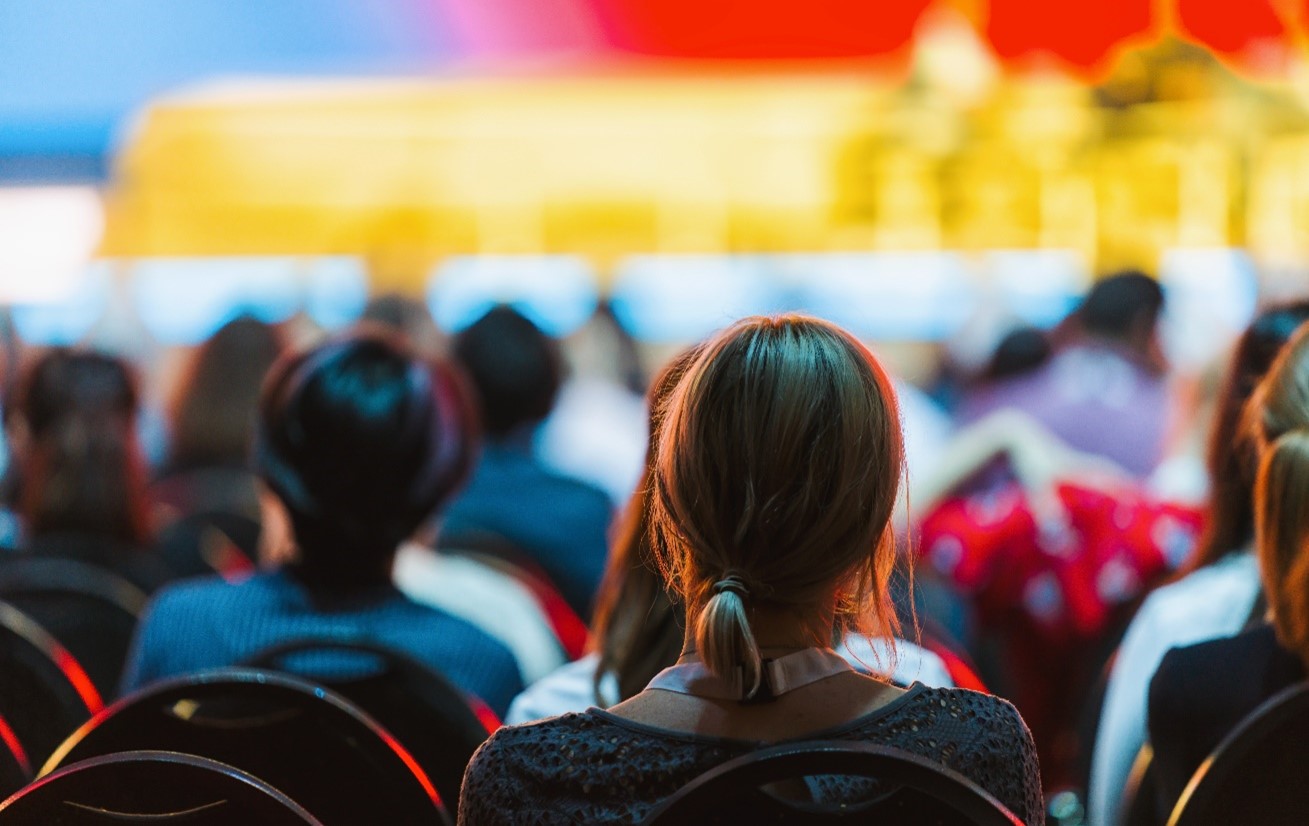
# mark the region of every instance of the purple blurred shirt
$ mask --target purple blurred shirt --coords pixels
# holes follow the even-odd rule
[[[1147,477],[1162,458],[1168,418],[1168,402],[1166,380],[1128,357],[1118,347],[1105,343],[1082,343],[1064,348],[1036,371],[1003,380],[973,391],[960,407],[960,422],[966,425],[1002,408],[1015,408],[1031,416],[1074,449],[1108,458],[1136,477]]]

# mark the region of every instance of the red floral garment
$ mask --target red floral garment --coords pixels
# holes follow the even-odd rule
[[[920,531],[920,559],[973,599],[980,642],[1001,675],[984,675],[993,688],[1013,701],[1031,727],[1048,784],[1053,788],[1069,780],[1076,751],[1076,725],[1105,658],[1132,605],[1187,557],[1203,525],[1201,511],[1152,499],[1130,486],[1107,491],[1066,483],[1055,490],[1060,507],[1033,508],[1023,490],[1014,484],[983,494],[947,499],[924,518]]]

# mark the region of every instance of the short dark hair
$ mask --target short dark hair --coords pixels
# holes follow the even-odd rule
[[[1019,326],[1007,332],[996,346],[989,362],[982,374],[982,380],[993,381],[1023,374],[1033,370],[1045,363],[1052,354],[1053,348],[1049,338],[1043,330],[1030,326]]]
[[[468,374],[479,399],[482,425],[488,434],[500,436],[522,425],[540,422],[550,413],[562,381],[563,365],[558,343],[539,329],[533,322],[509,306],[500,305],[491,309],[477,321],[455,337],[452,354]]]
[[[1086,332],[1121,339],[1127,339],[1140,330],[1152,330],[1156,325],[1164,303],[1164,295],[1161,287],[1155,279],[1138,270],[1127,270],[1105,277],[1094,284],[1083,300],[1077,311],[1078,318]]]
[[[362,332],[283,359],[272,370],[262,393],[255,461],[259,474],[287,508],[303,566],[324,578],[349,580],[353,572],[390,557],[398,545],[451,496],[468,472],[475,443],[475,424],[458,375],[446,365],[425,363],[413,357],[399,338],[375,332]]]

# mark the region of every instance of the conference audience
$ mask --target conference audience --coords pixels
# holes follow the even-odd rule
[[[633,697],[606,710],[595,708],[497,732],[475,755],[465,777],[460,823],[514,823],[545,816],[557,822],[632,823],[696,775],[767,742],[811,737],[895,745],[938,761],[981,784],[1026,823],[1043,819],[1040,776],[1030,735],[1014,708],[999,698],[966,690],[894,686],[886,679],[860,673],[831,648],[833,626],[889,639],[899,630],[888,585],[896,560],[891,517],[903,472],[903,446],[894,392],[880,365],[857,339],[831,324],[799,315],[744,319],[711,339],[697,354],[673,390],[659,427],[650,514],[654,559],[688,619],[681,656]],[[836,778],[820,785],[823,803],[854,802],[871,793],[867,785]]]
[[[1088,794],[1088,812],[1091,823],[1106,826],[1119,822],[1123,793],[1133,762],[1146,740],[1146,707],[1149,682],[1165,653],[1171,648],[1238,633],[1248,623],[1261,621],[1264,609],[1259,583],[1258,564],[1253,551],[1254,529],[1254,482],[1258,459],[1255,438],[1241,423],[1243,410],[1255,388],[1298,326],[1309,319],[1309,300],[1273,306],[1259,313],[1238,341],[1227,371],[1211,430],[1206,459],[1210,488],[1206,506],[1206,524],[1178,579],[1153,591],[1138,609],[1119,646],[1107,684],[1094,745]]]
[[[1109,459],[1139,478],[1146,478],[1163,456],[1169,409],[1167,388],[1158,341],[1158,322],[1164,303],[1163,291],[1156,280],[1140,272],[1124,272],[1097,281],[1060,330],[1060,341],[1053,353],[1032,370],[1017,373],[971,392],[959,416],[965,422],[975,421],[996,410],[1011,407],[1026,413],[1072,448]]]
[[[1304,681],[1309,660],[1309,329],[1301,325],[1249,400],[1245,419],[1258,453],[1254,498],[1254,544],[1269,619],[1234,636],[1172,649],[1164,656],[1149,686],[1148,724],[1161,812],[1167,812],[1180,796],[1192,774],[1221,741],[1246,716],[1279,691]]]
[[[447,367],[419,362],[395,340],[365,331],[283,358],[273,369],[260,399],[254,465],[265,487],[264,507],[277,515],[264,524],[288,523],[296,554],[291,561],[233,584],[215,576],[179,583],[159,593],[140,622],[122,684],[129,690],[162,678],[240,662],[277,643],[300,638],[364,641],[400,649],[439,671],[501,715],[521,686],[521,676],[508,649],[463,620],[405,598],[390,581],[395,549],[452,495],[466,474],[473,456],[475,423]]]

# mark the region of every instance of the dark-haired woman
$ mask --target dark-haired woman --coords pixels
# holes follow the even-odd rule
[[[632,698],[607,710],[595,709],[501,730],[478,751],[466,774],[459,821],[466,824],[537,822],[632,823],[699,773],[767,743],[799,739],[843,739],[897,746],[940,761],[979,783],[1027,822],[1042,817],[1040,779],[1030,735],[1012,705],[988,695],[958,689],[902,688],[858,672],[831,648],[833,627],[871,628],[885,640],[898,628],[887,584],[896,560],[890,521],[902,472],[903,451],[894,392],[879,365],[863,345],[835,325],[801,316],[744,319],[713,338],[700,350],[671,394],[660,426],[650,518],[657,564],[685,611],[687,626],[680,658]],[[823,801],[861,800],[861,787],[839,781],[824,785]]]
[[[284,350],[280,330],[248,315],[228,322],[191,354],[168,406],[169,444],[167,463],[151,488],[161,552],[177,576],[191,576],[219,571],[235,572],[247,569],[257,557],[260,532],[260,510],[256,478],[249,464],[259,396],[265,375]]]
[[[23,528],[22,551],[71,558],[109,569],[148,593],[168,580],[170,574],[145,548],[150,540],[145,465],[135,433],[138,398],[135,376],[123,361],[101,353],[59,348],[42,353],[20,376],[7,424],[17,470],[17,505]]]
[[[1093,757],[1088,812],[1092,824],[1107,826],[1117,822],[1121,796],[1133,763],[1146,738],[1146,711],[1148,683],[1168,648],[1233,635],[1262,613],[1256,604],[1259,593],[1258,565],[1253,554],[1254,522],[1253,489],[1258,458],[1255,442],[1240,426],[1241,414],[1250,396],[1298,326],[1309,319],[1309,300],[1270,307],[1259,314],[1241,337],[1232,357],[1211,431],[1206,463],[1210,481],[1205,530],[1185,568],[1188,574],[1150,594],[1134,616],[1117,653],[1106,691]]]
[[[255,467],[267,489],[266,506],[288,523],[295,547],[294,561],[234,585],[214,578],[179,584],[162,592],[142,619],[124,680],[128,690],[169,675],[237,663],[278,642],[304,636],[367,641],[403,650],[440,671],[501,714],[522,684],[512,655],[494,639],[460,619],[408,600],[390,582],[395,548],[446,501],[468,471],[473,439],[468,406],[447,369],[425,366],[392,340],[373,335],[358,335],[283,359],[271,372],[260,403]]]

